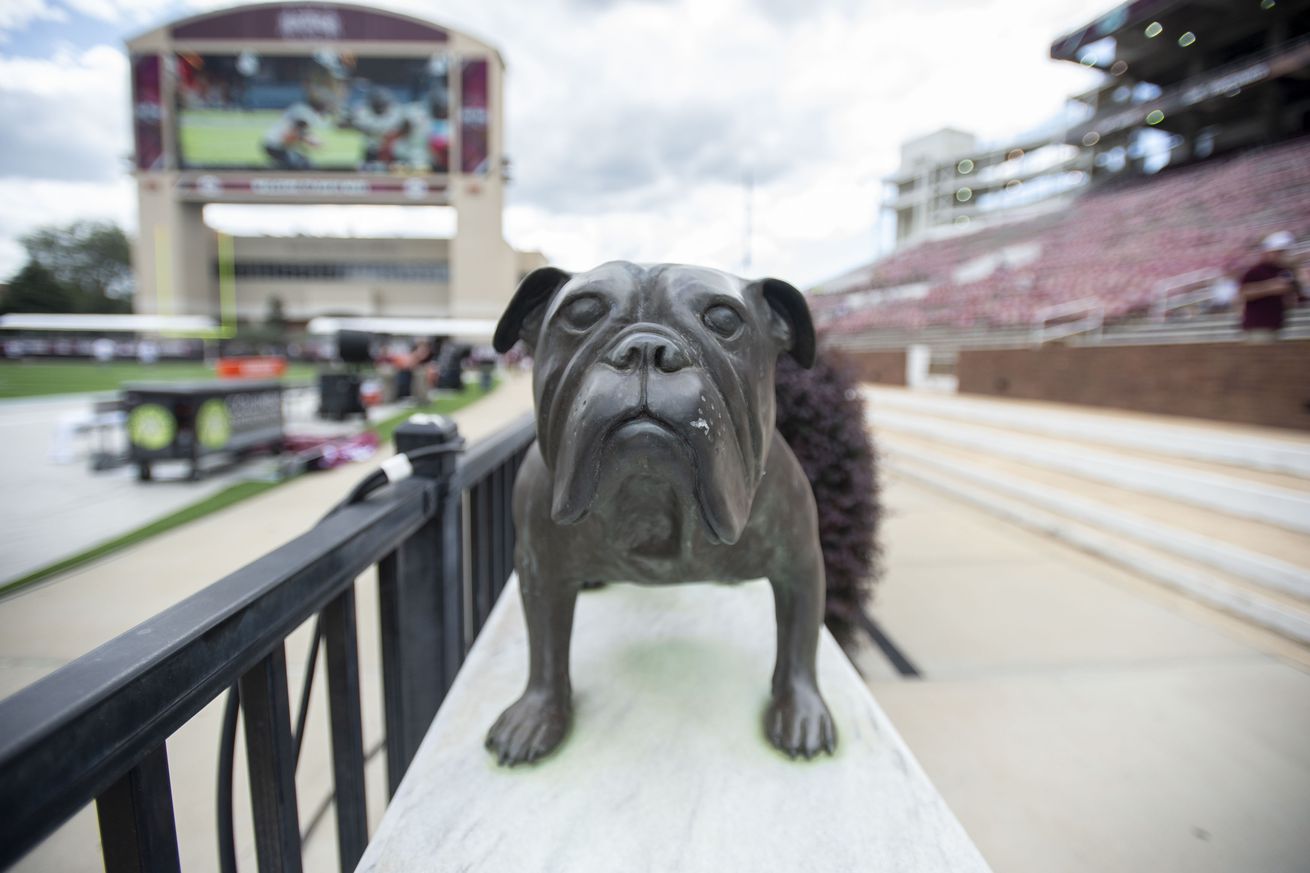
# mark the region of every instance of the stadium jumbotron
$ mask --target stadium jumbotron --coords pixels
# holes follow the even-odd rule
[[[545,261],[539,254],[515,252],[503,239],[502,216],[508,164],[503,152],[503,61],[495,47],[466,34],[412,16],[340,3],[275,3],[229,8],[172,22],[129,41],[140,227],[134,255],[137,278],[136,309],[148,315],[221,316],[223,320],[256,320],[275,307],[297,326],[319,316],[486,319],[499,315],[519,276]],[[204,210],[210,204],[441,206],[456,212],[455,231],[447,237],[380,239],[349,237],[227,237],[206,225]]]

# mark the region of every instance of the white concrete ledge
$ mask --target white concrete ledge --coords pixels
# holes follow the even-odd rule
[[[500,769],[481,745],[489,724],[522,691],[526,674],[526,645],[517,585],[507,588],[435,721],[357,870],[371,873],[454,871],[715,871],[825,871],[899,871],[969,873],[989,868],[834,641],[824,632],[819,659],[821,685],[839,729],[838,755],[808,762],[789,760],[767,744],[761,724],[774,655],[774,622],[770,590],[764,582],[735,586],[686,585],[660,589],[617,585],[581,595],[572,650],[576,712],[573,733],[557,753],[536,766]]]

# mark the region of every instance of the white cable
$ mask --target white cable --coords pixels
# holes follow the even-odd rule
[[[413,474],[413,468],[409,458],[406,454],[396,454],[382,461],[380,466],[389,483],[395,483],[408,478]]]

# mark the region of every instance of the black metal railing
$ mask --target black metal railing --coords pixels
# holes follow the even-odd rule
[[[295,629],[317,615],[315,640],[324,644],[340,867],[352,871],[367,842],[363,735],[354,582],[368,567],[377,566],[388,791],[394,793],[470,646],[511,573],[514,537],[509,497],[515,474],[534,437],[531,419],[526,417],[464,453],[415,464],[414,476],[369,499],[342,507],[297,538],[0,703],[0,867],[9,867],[90,801],[96,804],[107,873],[180,870],[165,740],[227,689],[237,687],[243,719],[258,865],[261,872],[302,870],[295,770],[297,747],[288,688],[285,640]]]

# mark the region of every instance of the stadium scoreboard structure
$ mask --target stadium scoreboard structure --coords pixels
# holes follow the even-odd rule
[[[442,279],[420,298],[410,296],[394,313],[412,316],[483,317],[498,314],[514,289],[517,255],[503,239],[503,61],[496,49],[466,34],[402,14],[336,3],[279,3],[230,8],[173,22],[129,41],[135,150],[133,160],[139,195],[140,227],[135,254],[138,312],[214,316],[240,274],[224,263],[218,236],[203,223],[207,203],[448,205],[457,211],[457,231],[438,250],[449,262]],[[364,299],[352,314],[378,314]]]

